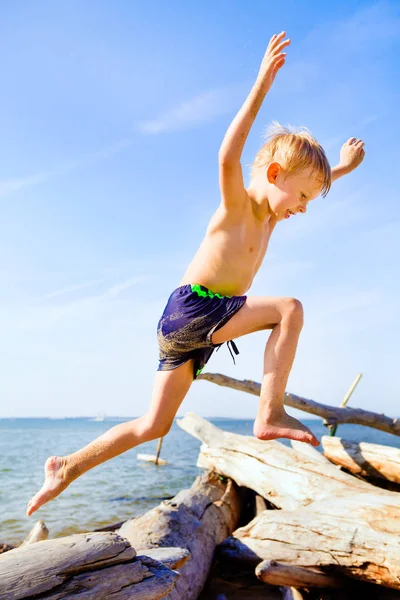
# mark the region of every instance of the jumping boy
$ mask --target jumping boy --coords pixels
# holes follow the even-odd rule
[[[271,234],[277,223],[293,215],[306,212],[308,203],[320,194],[326,195],[333,181],[357,167],[364,158],[363,141],[352,138],[342,147],[339,164],[331,170],[323,149],[306,130],[295,133],[277,126],[254,160],[249,188],[244,187],[240,159],[246,139],[262,103],[286,57],[283,51],[290,43],[283,32],[271,38],[255,83],[248,97],[227,131],[219,152],[221,203],[210,222],[203,242],[178,287],[171,295],[158,325],[160,361],[154,384],[152,399],[147,414],[132,421],[116,425],[85,447],[65,457],[52,456],[46,460],[44,485],[28,504],[27,516],[58,495],[74,480],[92,468],[140,444],[167,435],[175,416],[193,381],[209,359],[214,349],[228,341],[237,352],[233,339],[255,331],[272,329],[265,348],[263,376],[258,410],[253,429],[254,435],[260,439],[288,438],[316,445],[320,443],[308,428],[284,411],[283,399],[303,322],[302,303],[291,297],[245,297],[263,260]]]

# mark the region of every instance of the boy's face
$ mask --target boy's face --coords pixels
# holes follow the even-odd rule
[[[322,185],[315,173],[310,169],[305,169],[298,173],[293,175],[287,174],[278,163],[273,163],[268,167],[267,174],[267,196],[271,212],[274,214],[278,221],[288,218],[299,213],[306,213],[308,202],[314,199],[320,194]]]

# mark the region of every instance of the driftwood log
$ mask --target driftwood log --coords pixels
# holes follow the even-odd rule
[[[0,599],[5,600],[35,599],[39,593],[41,600],[58,600],[76,597],[88,600],[105,600],[111,598],[118,600],[125,600],[133,598],[140,600],[157,600],[165,597],[174,587],[179,575],[161,563],[149,557],[138,556],[127,540],[112,532],[98,532],[72,535],[57,539],[40,541],[11,550],[0,557]]]
[[[398,418],[391,418],[384,415],[356,408],[343,407],[335,407],[316,402],[312,400],[301,397],[291,393],[285,393],[284,400],[285,405],[313,414],[317,415],[325,419],[325,424],[331,426],[347,423],[358,424],[374,428],[396,435],[400,435],[400,422]],[[217,373],[203,373],[198,376],[196,380],[205,380],[216,384],[252,394],[252,395],[260,396],[261,385],[251,380],[240,380],[224,375]]]
[[[206,473],[196,479],[191,489],[182,491],[171,500],[165,501],[142,516],[126,522],[115,532],[96,532],[74,535],[51,540],[33,542],[48,533],[43,524],[39,521],[29,536],[29,543],[5,553],[0,557],[0,600],[14,600],[35,598],[39,593],[41,599],[59,600],[76,596],[86,600],[119,599],[157,600],[163,598],[170,600],[197,598],[207,578],[216,545],[228,537],[237,525],[241,509],[241,496],[236,484],[214,473]]]
[[[187,550],[189,557],[179,569],[180,578],[166,598],[170,600],[195,600],[199,595],[207,579],[216,546],[228,537],[237,525],[241,508],[241,500],[238,488],[232,481],[222,481],[222,478],[214,473],[207,472],[196,479],[191,489],[181,491],[171,500],[166,501],[139,517],[126,522],[117,532],[125,538],[142,554],[156,557],[164,562],[162,556],[157,553],[165,547],[177,547]]]
[[[345,440],[337,437],[323,436],[321,442],[324,451],[324,455],[332,462],[345,468],[352,473],[368,478],[372,478],[385,479],[400,484],[400,449],[389,446],[374,444],[363,442],[354,442]]]
[[[177,422],[182,428],[203,441],[197,465],[211,469],[235,480],[238,484],[251,488],[282,510],[266,510],[247,525],[236,530],[230,538],[220,545],[220,549],[231,557],[257,564],[263,560],[273,560],[306,569],[321,569],[330,576],[356,578],[400,590],[399,534],[400,530],[400,495],[374,486],[338,470],[336,466],[317,461],[274,440],[267,442],[250,437],[225,432],[196,415],[190,414]]]
[[[319,499],[329,498],[336,493],[348,493],[349,489],[370,492],[374,487],[367,483],[339,470],[325,459],[320,462],[297,452],[293,449],[275,440],[267,442],[259,440],[253,436],[243,436],[224,431],[193,413],[188,413],[183,419],[176,420],[180,427],[203,442],[197,465],[210,470],[214,470],[221,474],[231,478],[239,485],[251,488],[278,508],[292,510],[312,503]],[[384,494],[389,492],[378,490]]]

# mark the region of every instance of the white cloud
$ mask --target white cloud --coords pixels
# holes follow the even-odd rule
[[[77,159],[66,163],[54,171],[53,175],[63,174],[73,170],[101,162],[109,158],[114,155],[119,153],[126,149],[132,145],[132,139],[126,138],[104,147],[92,153]]]
[[[39,302],[42,301],[65,295],[91,287],[104,282],[104,279],[99,279],[90,281],[79,284],[73,284],[54,291],[46,294],[42,296],[38,299]]]
[[[127,290],[136,284],[149,279],[149,276],[137,276],[139,277],[134,277],[118,284],[111,286],[105,293],[100,296],[100,298],[105,299],[113,299],[120,295],[123,292]]]
[[[53,175],[50,173],[38,173],[38,174],[26,177],[22,179],[10,180],[6,180],[0,181],[0,198],[8,196],[18,191],[24,187],[28,187],[36,185],[40,183],[44,182],[49,179]]]
[[[91,154],[70,161],[58,167],[52,171],[38,173],[24,178],[12,180],[6,180],[0,181],[0,198],[9,196],[25,187],[31,187],[45,182],[54,177],[65,174],[77,169],[103,161],[112,156],[126,149],[132,144],[132,140],[128,139],[124,139],[103,148]]]
[[[138,128],[141,133],[146,134],[155,134],[191,128],[198,124],[210,121],[216,117],[225,114],[230,111],[233,106],[236,106],[235,99],[236,94],[241,91],[243,84],[206,91],[195,97],[181,103],[177,106],[167,111],[157,118],[140,123]]]
[[[107,310],[111,302],[135,285],[149,279],[149,276],[143,275],[130,278],[119,283],[115,284],[98,294],[94,295],[85,296],[74,301],[59,305],[24,305],[16,310],[12,310],[17,329],[23,330],[52,327],[57,323],[67,318],[72,318],[76,321],[80,322],[94,319],[99,314]],[[90,286],[84,284],[81,286],[71,286],[52,294],[42,297],[42,299],[52,299],[61,295],[67,291],[82,289]],[[95,282],[89,282],[94,285]]]

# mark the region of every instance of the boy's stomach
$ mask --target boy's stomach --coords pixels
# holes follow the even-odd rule
[[[236,251],[234,256],[224,257],[217,254],[211,255],[199,251],[185,273],[179,285],[194,284],[199,284],[204,286],[216,293],[226,296],[236,296],[245,294],[251,285],[257,270],[252,261],[247,261],[245,265],[238,257]]]

